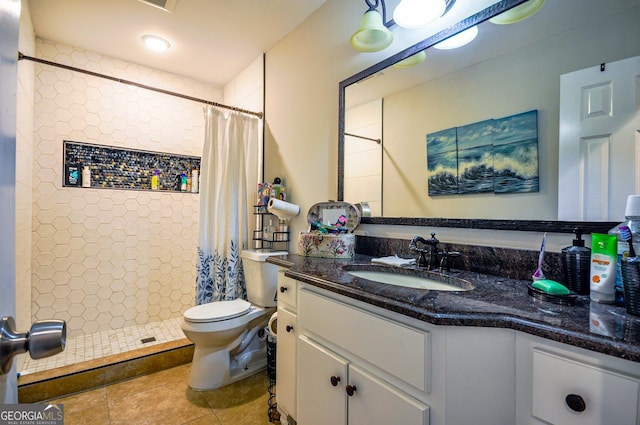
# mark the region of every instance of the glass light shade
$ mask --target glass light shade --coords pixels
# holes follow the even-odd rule
[[[170,43],[166,40],[160,37],[152,35],[144,35],[142,38],[143,43],[150,49],[158,52],[165,51],[170,48]]]
[[[464,31],[453,36],[433,46],[434,48],[442,50],[446,50],[458,48],[463,46],[469,43],[475,39],[478,33],[478,29],[477,26],[473,26]]]
[[[382,50],[390,45],[393,40],[392,34],[388,28],[384,26],[383,20],[381,14],[375,10],[369,10],[364,15],[361,21],[360,27],[356,31],[351,38],[351,44],[354,49],[364,52],[376,52]]]
[[[545,3],[545,0],[530,0],[490,19],[491,23],[502,25],[515,23],[521,21],[530,17],[539,11]]]
[[[403,69],[411,67],[419,64],[425,61],[427,55],[425,49],[419,52],[396,63],[391,66],[394,68]]]
[[[401,0],[394,10],[393,14],[393,18],[396,24],[405,28],[415,28],[423,26],[442,16],[446,8],[446,0]]]

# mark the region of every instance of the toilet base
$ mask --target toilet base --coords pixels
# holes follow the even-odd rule
[[[213,351],[209,349],[199,349],[197,345],[195,346],[190,376],[188,384],[191,389],[197,391],[213,390],[230,384],[266,369],[267,362],[265,338],[256,336],[240,355],[232,355],[229,350],[225,349]]]

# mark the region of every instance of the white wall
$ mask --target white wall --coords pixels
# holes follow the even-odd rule
[[[313,204],[337,198],[338,94],[339,82],[430,35],[496,2],[491,0],[476,1],[470,0],[456,0],[456,6],[442,20],[421,30],[411,31],[393,27],[394,43],[382,52],[363,53],[353,50],[349,43],[350,37],[358,26],[366,8],[364,2],[356,1],[328,0],[325,4],[266,54],[265,113],[266,124],[265,145],[265,174],[267,181],[277,175],[283,177],[287,186],[289,199],[301,207],[300,215],[292,219],[290,229],[293,241],[290,247],[291,252],[297,252],[298,232],[307,230],[306,213]],[[390,11],[397,2],[387,2],[387,7]]]
[[[301,215],[292,220],[290,228],[295,243],[299,231],[307,230],[306,212],[313,204],[337,197],[338,83],[377,62],[430,35],[495,2],[489,1],[457,0],[451,14],[437,24],[420,31],[412,32],[393,27],[394,39],[392,46],[382,52],[372,53],[361,53],[352,49],[349,43],[351,35],[359,23],[365,8],[363,2],[346,2],[339,0],[328,0],[323,6],[267,53],[266,58],[266,167],[267,176],[284,175],[293,202],[301,205]],[[427,235],[432,231],[437,231],[443,241],[470,243],[478,241],[485,245],[539,249],[541,235],[529,232],[477,231],[468,229],[461,233],[454,229],[427,229],[404,226],[367,225],[360,228],[360,232],[368,235],[409,239],[416,234]],[[572,239],[570,235],[561,235],[556,245],[552,240],[548,246],[551,251],[567,245]],[[546,192],[552,197],[554,176],[546,177]],[[550,148],[542,153],[553,164],[555,154]],[[387,2],[390,11],[397,2]],[[291,250],[297,252],[296,244],[292,243]]]

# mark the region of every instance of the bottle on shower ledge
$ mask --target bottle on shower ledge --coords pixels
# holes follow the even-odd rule
[[[90,188],[91,186],[91,174],[90,167],[88,166],[84,166],[82,172],[82,187],[85,188]]]
[[[182,192],[186,192],[187,184],[187,178],[186,173],[183,172],[181,175],[180,182],[180,191]]]
[[[151,180],[151,190],[159,190],[159,172],[157,169],[153,171],[153,174]]]

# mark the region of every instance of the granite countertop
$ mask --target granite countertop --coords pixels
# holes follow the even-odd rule
[[[379,283],[351,276],[343,267],[357,265],[371,265],[371,256],[357,255],[351,260],[307,257],[292,254],[282,257],[271,257],[266,261],[288,268],[285,275],[329,291],[436,325],[508,328],[589,350],[640,363],[640,317],[631,315],[622,307],[591,302],[588,296],[579,296],[575,305],[565,306],[534,298],[528,294],[527,284],[531,282],[472,272],[452,270],[448,275],[475,283],[475,290],[460,292],[429,291]],[[398,267],[392,269],[402,273]]]

